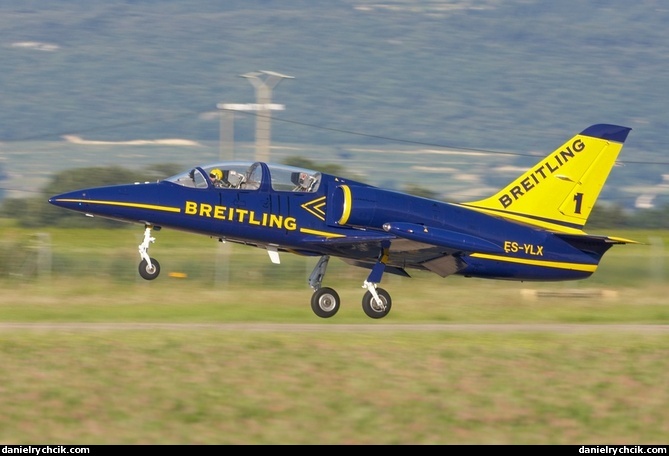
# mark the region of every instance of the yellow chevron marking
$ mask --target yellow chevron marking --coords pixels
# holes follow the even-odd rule
[[[301,207],[322,221],[326,220],[325,219],[325,213],[324,209],[326,201],[325,200],[325,196],[316,199],[305,203],[301,205]]]

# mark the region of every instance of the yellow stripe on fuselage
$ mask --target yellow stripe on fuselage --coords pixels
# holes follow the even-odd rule
[[[551,268],[573,270],[585,272],[595,272],[597,265],[590,264],[562,262],[535,260],[497,255],[477,253],[470,255],[471,257],[497,261],[524,264],[535,266],[539,266]]]
[[[302,233],[309,234],[326,237],[327,238],[339,238],[346,237],[345,235],[328,232],[316,230],[309,229],[307,228],[301,228],[298,230]]]
[[[179,213],[181,212],[181,208],[177,207],[164,206],[147,204],[138,203],[122,202],[110,201],[96,200],[74,199],[59,199],[56,201],[62,202],[103,205],[125,207],[134,208],[155,210],[159,211]]]

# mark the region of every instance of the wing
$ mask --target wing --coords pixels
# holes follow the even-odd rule
[[[452,231],[408,223],[388,223],[383,226],[387,233],[371,232],[362,232],[358,235],[333,238],[311,237],[303,240],[302,246],[312,246],[314,250],[335,256],[352,265],[370,269],[377,263],[382,252],[387,254],[386,271],[398,275],[409,276],[405,269],[417,269],[431,271],[443,277],[453,274],[465,268],[467,264],[462,255],[469,252],[478,251],[500,253],[501,249],[496,245],[484,239]]]

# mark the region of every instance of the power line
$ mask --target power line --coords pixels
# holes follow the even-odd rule
[[[498,151],[487,149],[481,149],[404,139],[382,135],[378,135],[351,130],[331,127],[274,116],[272,116],[272,120],[289,124],[347,135],[381,140],[390,142],[420,146],[490,154],[537,158],[539,155],[519,152]],[[13,141],[17,142],[53,138],[57,138],[68,135],[109,131],[136,125],[143,125],[170,120],[182,119],[201,114],[208,110],[192,110],[179,114],[174,114],[148,119],[143,119],[74,131],[43,133],[19,138]],[[621,160],[616,163],[623,165],[652,165],[669,166],[669,162],[632,160]],[[246,112],[246,114],[259,117],[264,117],[260,112]]]

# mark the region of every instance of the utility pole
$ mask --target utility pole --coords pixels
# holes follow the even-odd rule
[[[218,104],[217,106],[220,111],[219,161],[234,160],[234,111],[225,109],[223,104]]]
[[[218,103],[217,107],[220,111],[220,127],[219,156],[221,161],[235,158],[234,143],[234,121],[235,111],[256,111],[256,144],[255,161],[268,161],[270,154],[270,123],[272,110],[283,110],[286,106],[271,103],[272,89],[283,79],[293,79],[293,77],[270,71],[259,71],[245,74],[240,76],[249,80],[256,90],[256,104]],[[216,265],[216,283],[228,285],[230,278],[229,268],[231,251],[229,243],[221,242]]]
[[[268,161],[270,156],[270,132],[271,128],[272,90],[282,79],[294,79],[294,77],[270,71],[257,71],[240,75],[248,80],[254,86],[256,93],[257,114],[256,121],[256,161]]]

